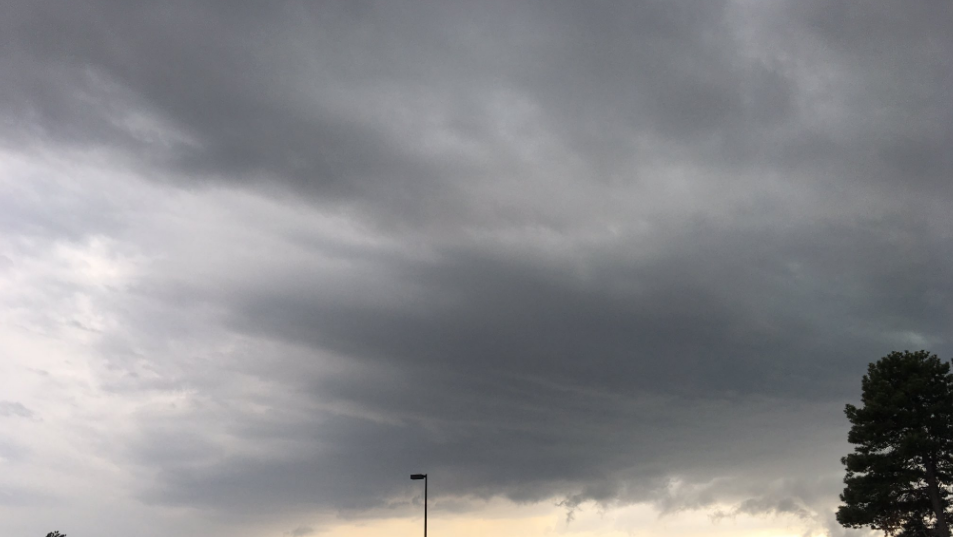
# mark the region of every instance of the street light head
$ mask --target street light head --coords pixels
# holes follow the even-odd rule
[[[428,476],[425,474],[413,474],[409,477],[413,480],[419,480],[424,479]]]

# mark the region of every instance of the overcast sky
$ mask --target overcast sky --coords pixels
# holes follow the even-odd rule
[[[8,0],[0,4],[0,535],[39,537],[56,528],[72,537],[266,537],[419,535],[423,490],[408,474],[430,473],[431,534],[465,536],[850,535],[833,521],[847,446],[843,404],[856,401],[866,364],[894,350],[927,348],[947,360],[953,353],[953,183],[953,3],[852,1],[446,1],[192,2]]]

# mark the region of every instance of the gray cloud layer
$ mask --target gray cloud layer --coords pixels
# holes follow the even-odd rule
[[[98,211],[95,197],[53,219],[36,207],[0,216],[5,231],[66,238],[103,233],[165,255],[114,307],[124,323],[103,336],[101,353],[115,370],[133,372],[146,360],[153,375],[123,375],[112,391],[193,390],[200,402],[186,418],[145,415],[123,455],[156,473],[139,493],[149,503],[211,507],[238,518],[324,506],[354,511],[402,506],[408,471],[430,471],[441,494],[538,500],[658,501],[673,476],[694,483],[735,479],[693,505],[738,501],[735,512],[797,512],[820,505],[817,492],[767,490],[758,483],[806,475],[809,481],[829,475],[843,446],[841,404],[855,396],[864,365],[891,350],[924,346],[950,356],[951,221],[948,212],[953,140],[951,7],[946,2],[894,5],[853,2],[557,3],[505,2],[138,3],[38,2],[8,4],[1,19],[0,118],[5,147],[26,152],[42,147],[111,152],[160,188],[202,193],[237,190],[306,216],[229,214],[226,223],[252,222],[238,231],[213,226],[217,214],[197,215],[213,253],[191,250],[115,208]],[[225,338],[240,338],[249,348],[203,359],[175,353],[176,345],[208,346]],[[361,240],[329,236],[299,223],[319,216],[340,218]],[[225,454],[206,431],[221,430],[240,447]],[[249,377],[265,385],[257,402],[242,382]]]

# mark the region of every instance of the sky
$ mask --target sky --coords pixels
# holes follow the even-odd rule
[[[424,490],[409,474],[428,473],[430,535],[552,537],[865,536],[834,521],[848,445],[844,404],[857,402],[866,365],[895,350],[927,348],[947,361],[953,354],[953,184],[953,4],[943,0],[910,3],[830,0],[640,1],[183,1],[7,0],[0,5],[0,535],[40,536],[56,529],[73,537],[360,537],[420,535]]]

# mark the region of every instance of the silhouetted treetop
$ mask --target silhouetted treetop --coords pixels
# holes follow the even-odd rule
[[[949,537],[948,521],[951,517],[949,496],[953,485],[953,377],[948,364],[926,351],[894,352],[869,365],[868,372],[862,379],[862,407],[846,404],[845,413],[852,425],[847,440],[855,445],[854,452],[841,459],[846,471],[845,488],[840,498],[844,503],[837,511],[837,519],[843,526],[854,528],[869,527],[895,537]]]

